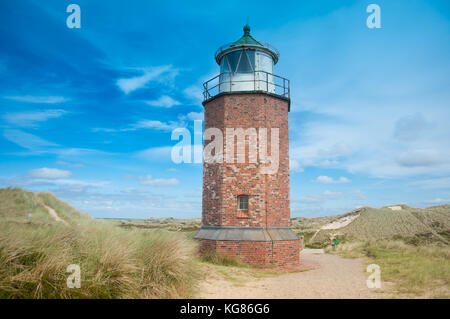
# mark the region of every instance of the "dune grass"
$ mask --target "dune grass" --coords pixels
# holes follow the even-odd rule
[[[46,192],[35,193],[36,196],[41,203],[50,207],[54,209],[58,214],[58,216],[67,222],[72,225],[77,225],[87,223],[91,223],[96,220],[89,215],[79,211],[72,206],[56,197],[52,193]]]
[[[24,222],[28,220],[28,214],[32,214],[34,220],[39,221],[39,223],[52,223],[53,219],[48,214],[40,198],[33,193],[24,191],[16,188],[7,188],[3,189],[0,189],[0,220],[7,221]]]
[[[182,237],[162,231],[126,231],[101,223],[90,227],[70,228],[62,226],[40,227],[30,224],[0,223],[0,298],[173,298],[189,296],[196,276],[191,257],[193,249],[192,245]],[[68,288],[66,282],[69,275],[66,271],[69,264],[79,264],[81,271],[81,288]]]
[[[321,230],[314,238],[313,242],[309,242],[308,245],[325,246],[329,244],[331,235],[340,235],[345,237],[349,240],[357,241],[390,239],[405,238],[409,237],[412,243],[416,242],[420,244],[425,241],[429,243],[438,242],[450,244],[450,240],[447,240],[448,234],[450,230],[450,205],[433,206],[426,208],[414,208],[404,205],[398,205],[403,208],[397,212],[385,207],[379,209],[366,207],[359,217],[348,225],[337,230]]]
[[[220,254],[214,251],[210,251],[200,256],[200,261],[216,265],[223,266],[228,266],[241,267],[248,268],[249,266],[250,265],[244,263],[237,258],[232,258],[222,254]]]
[[[107,221],[97,220],[79,212],[69,205],[58,200],[50,194],[33,194],[22,190],[10,190],[0,192],[0,210],[2,214],[0,221],[0,298],[186,298],[192,294],[198,274],[193,260],[195,245],[183,235],[160,230],[135,229],[131,230],[122,229]],[[67,287],[67,279],[70,274],[65,271],[70,264],[80,265],[81,275],[81,288],[71,288]],[[42,208],[44,204],[53,207],[63,219],[69,222],[69,226],[57,222],[47,216]],[[25,217],[28,211],[33,211],[33,220],[29,223]],[[35,213],[44,214],[36,217]]]
[[[446,245],[424,245],[416,246],[408,244],[401,240],[380,240],[378,241],[352,242],[338,245],[336,252],[331,251],[330,246],[325,250],[330,253],[335,253],[347,258],[365,257],[368,264],[378,264],[381,269],[381,277],[382,281],[395,283],[395,293],[408,297],[413,296],[437,298],[450,298],[450,292],[449,288],[450,280],[450,248]]]

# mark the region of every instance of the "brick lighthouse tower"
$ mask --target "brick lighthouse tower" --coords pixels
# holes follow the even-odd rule
[[[244,262],[262,266],[272,264],[280,266],[293,266],[299,264],[299,240],[290,227],[289,163],[288,114],[290,107],[290,95],[289,80],[275,75],[272,67],[278,62],[279,54],[272,46],[256,41],[250,34],[250,28],[247,24],[244,28],[244,35],[234,43],[221,47],[216,53],[215,58],[220,68],[220,74],[204,84],[205,136],[205,151],[209,144],[223,137],[223,156],[218,156],[215,161],[203,161],[202,227],[195,237],[200,241],[200,253],[211,251],[231,257],[238,257]],[[220,130],[224,134],[207,140],[208,129]],[[215,155],[220,155],[221,150],[215,150]]]

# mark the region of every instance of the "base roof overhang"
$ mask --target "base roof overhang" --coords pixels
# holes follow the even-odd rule
[[[228,240],[235,241],[270,241],[298,240],[298,238],[294,232],[288,227],[245,227],[223,226],[202,226],[198,233],[193,237],[196,239],[200,239],[220,241],[224,241]]]

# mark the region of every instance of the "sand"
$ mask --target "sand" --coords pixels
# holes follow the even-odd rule
[[[363,259],[345,259],[336,255],[325,254],[314,251],[302,252],[301,257],[309,261],[320,264],[320,269],[277,275],[261,278],[252,278],[247,281],[231,280],[221,273],[210,272],[200,286],[198,298],[218,298],[222,299],[239,298],[286,298],[290,299],[311,298],[383,298],[388,297],[385,293],[366,287],[366,280],[370,274],[365,272]]]
[[[45,206],[45,207],[47,210],[50,216],[51,215],[54,219],[54,220],[58,222],[62,222],[63,224],[68,225],[68,223],[64,220],[60,218],[54,209],[46,205]]]

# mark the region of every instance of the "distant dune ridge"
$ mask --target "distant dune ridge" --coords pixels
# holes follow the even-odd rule
[[[427,241],[436,241],[448,244],[450,240],[450,205],[443,205],[424,208],[415,208],[402,204],[380,208],[362,207],[344,214],[314,218],[297,217],[291,219],[293,230],[300,236],[305,236],[305,244],[315,247],[323,247],[330,244],[330,238],[336,236],[343,239],[344,237],[350,240],[362,240],[395,239],[402,238],[410,240],[413,244],[414,240]],[[194,232],[201,227],[201,219],[151,218],[144,220],[123,220],[117,221],[118,225],[123,227],[150,228],[161,228],[173,231],[179,231]]]
[[[354,240],[371,240],[405,238],[413,242],[414,240],[429,241],[440,241],[447,244],[449,243],[450,226],[450,205],[444,205],[425,208],[415,208],[404,205],[396,205],[389,207],[384,207],[379,209],[368,207],[364,207],[342,215],[332,216],[319,219],[314,224],[314,220],[301,219],[299,220],[293,219],[293,224],[298,233],[304,232],[309,235],[308,243],[312,245],[329,244],[331,237],[343,237]]]
[[[368,207],[362,207],[344,214],[314,218],[297,217],[292,219],[292,228],[299,236],[304,235],[307,243],[312,245],[329,244],[331,236],[345,236],[349,239],[362,240],[398,238],[418,238],[440,241],[448,244],[450,240],[450,204],[423,208],[414,208],[401,204],[388,206],[379,209]],[[57,213],[59,218],[72,225],[82,222],[92,222],[92,217],[77,210],[70,205],[60,200],[50,193],[41,192],[37,193],[27,192],[23,190],[7,188],[8,189],[0,189],[0,220],[26,221],[30,212],[34,222],[52,224],[59,223],[49,213],[46,206],[53,208]],[[170,217],[162,218],[152,218],[145,219],[125,220],[111,220],[110,222],[125,228],[162,229],[171,231],[194,232],[201,227],[201,218],[183,219],[178,219]]]

